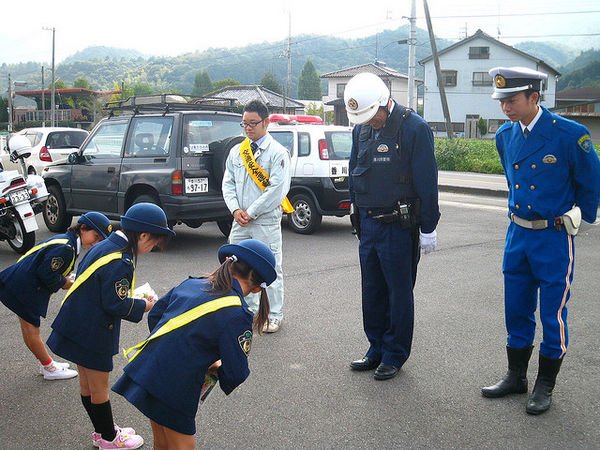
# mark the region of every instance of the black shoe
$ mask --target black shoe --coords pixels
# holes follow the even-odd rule
[[[353,361],[349,364],[351,369],[357,371],[367,371],[376,369],[379,365],[381,361],[366,356],[361,359]]]
[[[494,385],[482,388],[481,392],[484,397],[491,398],[499,398],[511,394],[520,394],[527,393],[528,389],[528,383],[526,375],[529,361],[532,352],[533,346],[522,348],[515,348],[507,347],[508,369],[507,373],[499,382]]]
[[[401,368],[386,364],[381,363],[375,371],[374,375],[374,379],[379,380],[387,380],[392,378],[396,376],[400,369]]]
[[[539,356],[539,370],[535,385],[532,393],[528,400],[526,408],[526,413],[533,415],[538,415],[547,411],[550,407],[552,403],[552,394],[555,384],[557,376],[561,367],[562,359],[550,359],[541,354]]]

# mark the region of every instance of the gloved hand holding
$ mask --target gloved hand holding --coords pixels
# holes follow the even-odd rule
[[[360,218],[358,210],[358,208],[352,203],[350,206],[350,219],[353,231],[351,232],[360,240],[361,229],[360,228]]]
[[[436,250],[437,246],[437,234],[436,230],[429,233],[424,233],[420,231],[420,244],[423,254],[427,254],[432,252]]]

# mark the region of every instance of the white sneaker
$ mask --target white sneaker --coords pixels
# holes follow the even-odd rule
[[[53,361],[53,365],[54,364],[59,367],[65,368],[66,369],[70,367],[70,364],[67,362],[61,362]],[[44,366],[40,364],[39,367],[39,374],[42,375],[45,373],[43,371],[44,367]]]
[[[78,376],[77,371],[60,366],[54,361],[49,367],[43,367],[42,372],[45,380],[52,380],[69,379]]]
[[[120,433],[128,435],[134,435],[136,434],[134,429],[130,427],[125,427],[121,428],[116,424],[114,424],[115,430],[118,434]],[[92,440],[92,445],[95,447],[99,447],[99,442],[102,438],[101,434],[96,432],[92,432],[91,436]]]
[[[101,450],[124,449],[136,449],[140,447],[145,443],[142,437],[134,434],[130,435],[125,434],[122,429],[117,431],[116,436],[114,440],[109,442],[101,438],[97,441],[98,446]]]
[[[265,333],[274,333],[279,331],[281,327],[281,325],[282,319],[269,318],[268,322],[265,324],[262,331]]]

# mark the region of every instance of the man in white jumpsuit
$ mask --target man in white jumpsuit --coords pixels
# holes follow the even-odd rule
[[[227,159],[222,186],[223,197],[234,218],[229,240],[233,244],[251,238],[257,239],[268,245],[275,255],[277,278],[267,289],[270,305],[269,322],[265,325],[264,332],[273,333],[279,331],[283,317],[284,288],[282,266],[282,236],[281,231],[282,203],[285,199],[290,187],[291,178],[290,169],[290,156],[286,148],[273,139],[267,131],[268,123],[268,109],[261,101],[250,101],[245,107],[241,124],[249,140],[256,163],[263,168],[269,179],[266,188],[262,189],[249,174],[245,162],[240,153],[240,144],[233,147]],[[251,310],[256,312],[258,308],[258,295],[252,294],[245,299]]]

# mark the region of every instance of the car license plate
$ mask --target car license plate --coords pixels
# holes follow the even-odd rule
[[[208,178],[185,178],[185,193],[203,193],[208,192]]]
[[[13,205],[16,204],[26,201],[28,201],[30,198],[29,192],[26,190],[20,190],[18,191],[9,193],[10,199]]]

